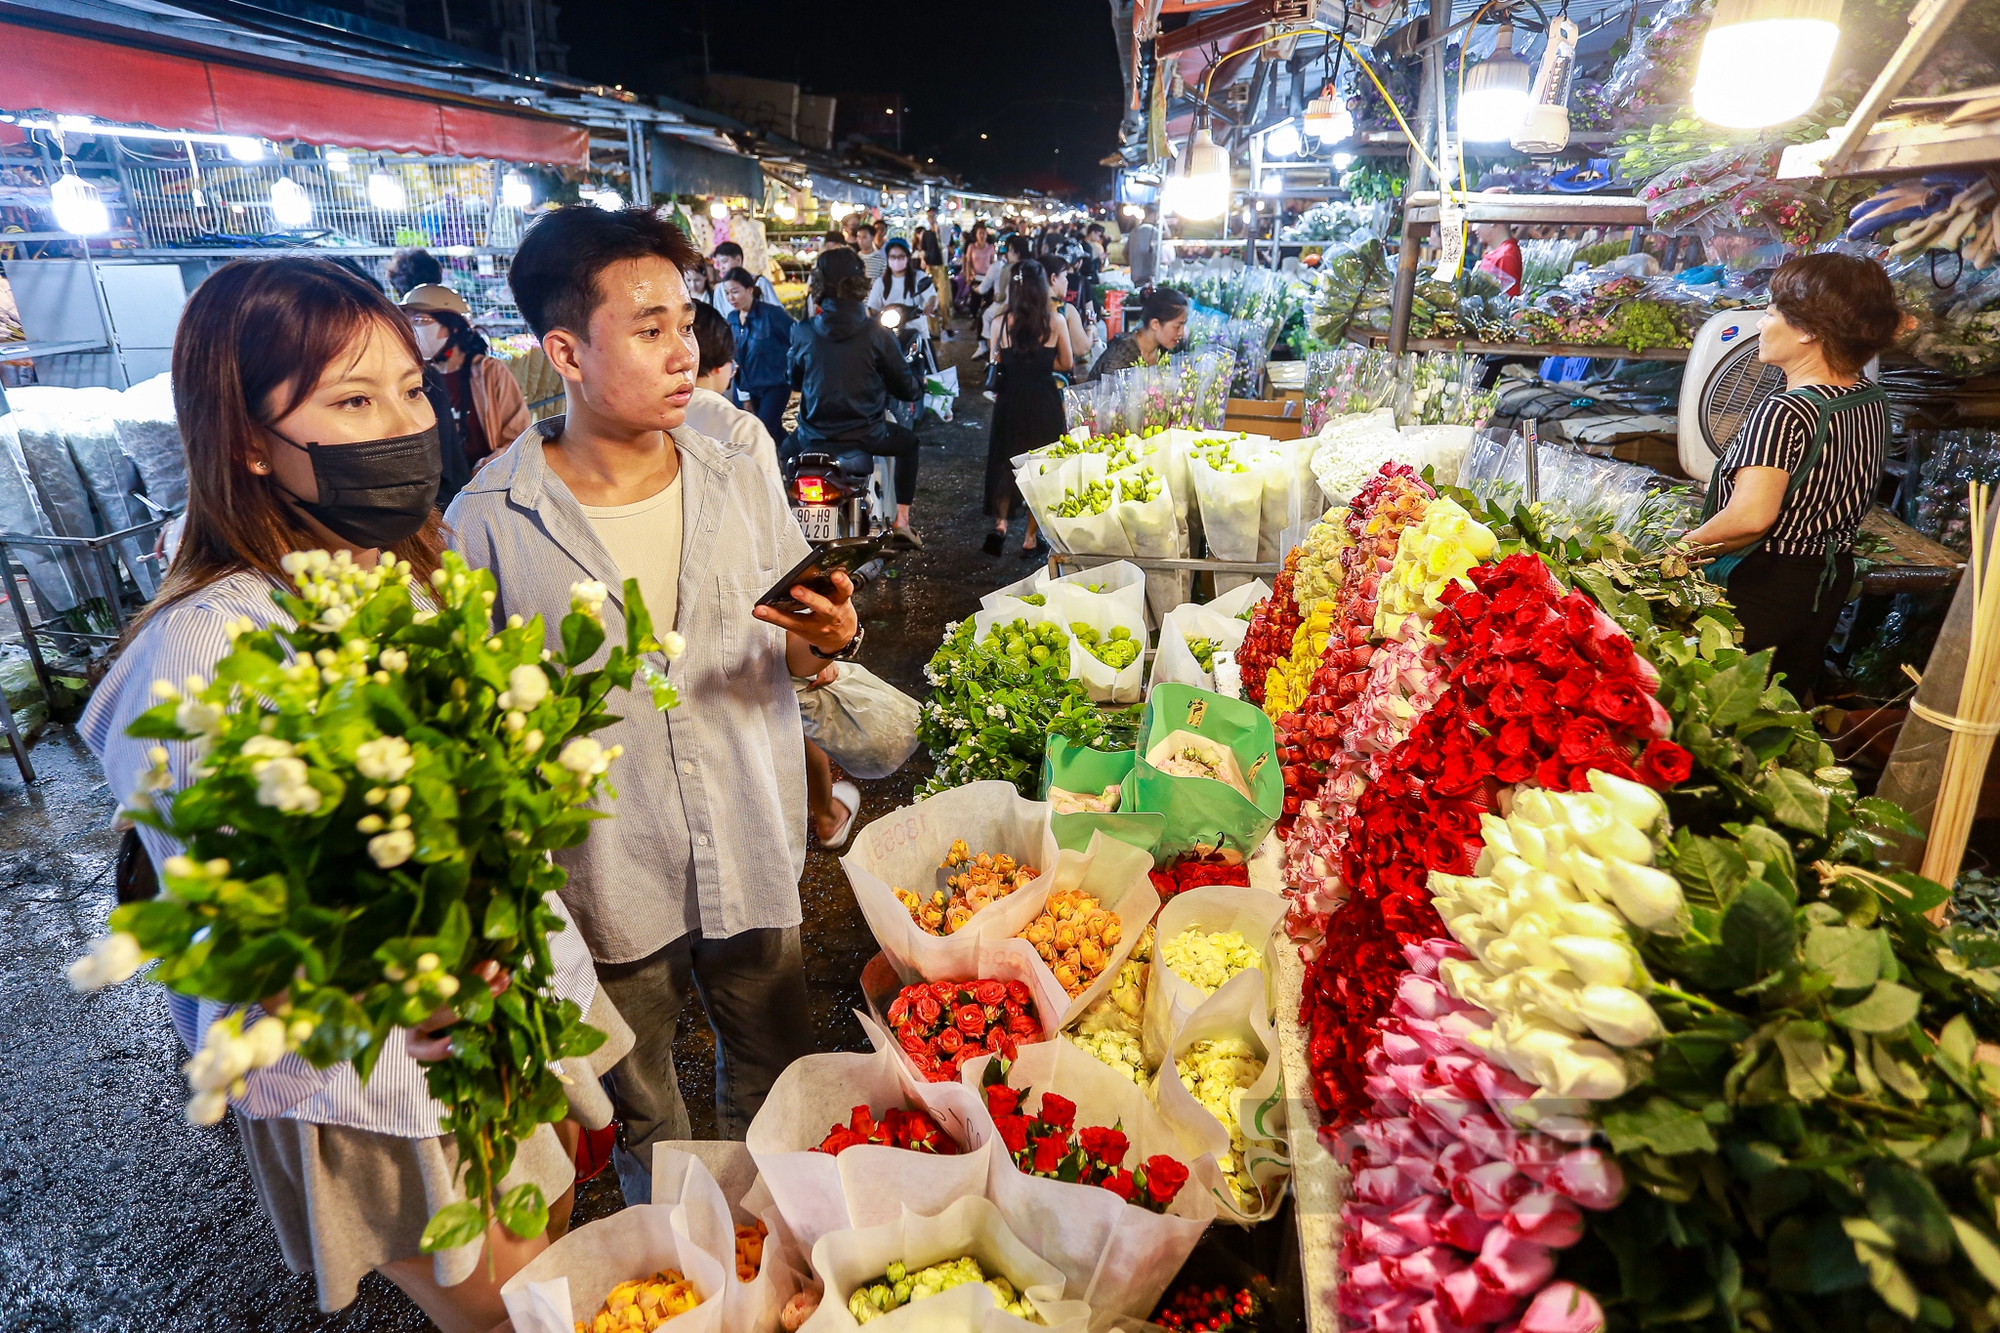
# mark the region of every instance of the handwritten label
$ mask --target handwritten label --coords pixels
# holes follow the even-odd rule
[[[917,842],[927,829],[928,819],[927,813],[917,811],[897,820],[878,820],[865,830],[868,838],[868,857],[877,863],[897,848]]]
[[[1205,715],[1207,704],[1205,700],[1198,699],[1191,702],[1185,725],[1189,728],[1198,729]]]

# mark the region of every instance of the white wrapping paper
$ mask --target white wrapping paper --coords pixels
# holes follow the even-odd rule
[[[500,1294],[517,1333],[574,1333],[575,1320],[592,1320],[615,1285],[666,1270],[677,1270],[693,1282],[700,1304],[668,1322],[674,1333],[736,1333],[726,1317],[726,1277],[724,1264],[692,1239],[675,1221],[682,1195],[717,1189],[699,1161],[669,1150],[670,1156],[654,1156],[655,1203],[633,1206],[567,1233],[532,1260],[503,1285]],[[719,1193],[703,1206],[711,1208],[719,1201]]]
[[[1046,581],[1058,592],[1042,585],[1043,592],[1049,593],[1051,605],[1086,610],[1109,603],[1128,616],[1124,623],[1131,623],[1130,616],[1145,617],[1146,572],[1128,561],[1117,561],[1075,571]],[[1084,615],[1069,615],[1067,619],[1083,619]]]
[[[1142,1037],[1146,1059],[1158,1068],[1174,1035],[1197,1009],[1212,997],[1168,967],[1163,951],[1166,945],[1192,927],[1205,935],[1230,931],[1239,932],[1251,949],[1267,955],[1272,932],[1284,915],[1285,901],[1281,895],[1256,887],[1217,884],[1199,887],[1175,896],[1162,908],[1156,923],[1154,962],[1148,983]],[[1247,969],[1226,981],[1224,988],[1238,987],[1250,989],[1262,1005],[1266,983],[1263,969]]]
[[[715,1257],[724,1269],[723,1326],[732,1333],[769,1333],[777,1328],[783,1307],[808,1275],[808,1256],[788,1227],[745,1144],[727,1140],[657,1143],[654,1154],[653,1180],[682,1181],[673,1221],[678,1235]],[[762,1221],[767,1230],[758,1276],[746,1282],[737,1275],[734,1227]],[[687,1169],[687,1161],[699,1162],[700,1172]]]
[[[1058,1027],[1066,1027],[1108,990],[1159,907],[1159,899],[1149,874],[1155,862],[1150,854],[1099,831],[1094,833],[1084,852],[1064,851],[1048,893],[1075,888],[1092,895],[1120,921],[1121,937],[1097,978],[1064,1006]],[[1061,991],[1052,971],[1048,973],[1047,983]],[[1037,954],[1036,963],[1048,970]]]
[[[1009,782],[981,781],[950,790],[894,812],[863,827],[842,864],[876,940],[904,981],[961,979],[978,975],[980,939],[1013,937],[1041,910],[1058,855],[1046,803],[1023,799]],[[1006,853],[1039,871],[1035,882],[983,908],[960,930],[948,936],[932,936],[918,927],[891,889],[898,886],[924,897],[943,885],[943,864],[954,839],[963,839],[972,853]]]
[[[1053,1091],[1077,1104],[1076,1127],[1120,1127],[1131,1143],[1123,1164],[1128,1170],[1159,1153],[1188,1165],[1190,1176],[1164,1215],[1126,1202],[1102,1187],[1048,1180],[1018,1170],[1000,1142],[993,1148],[989,1195],[1015,1233],[1064,1273],[1067,1291],[1090,1305],[1092,1329],[1104,1329],[1119,1317],[1148,1315],[1216,1213],[1216,1193],[1227,1187],[1211,1155],[1188,1155],[1180,1136],[1150,1102],[1144,1090],[1065,1040],[1024,1049],[1008,1070],[1006,1083],[1024,1092],[1021,1113],[1032,1115],[1044,1091]],[[990,1057],[967,1067],[966,1082],[975,1088],[982,1082]]]
[[[1143,575],[1133,598],[1125,588],[1106,594],[1097,594],[1055,581],[1049,587],[1051,606],[1059,605],[1067,624],[1083,623],[1098,631],[1101,641],[1110,639],[1112,628],[1123,626],[1142,651],[1126,667],[1116,668],[1098,658],[1072,634],[1070,676],[1082,682],[1093,702],[1127,704],[1143,698],[1144,654],[1148,634],[1144,610]]]
[[[1261,579],[1256,579],[1223,593],[1203,604],[1207,610],[1224,616],[1237,617],[1243,611],[1270,597],[1273,591],[1270,584]]]
[[[1130,556],[1136,553],[1118,517],[1115,502],[1100,513],[1083,512],[1073,517],[1064,517],[1054,512],[1053,506],[1038,518],[1044,529],[1062,550],[1070,553]]]
[[[930,1217],[906,1207],[895,1221],[822,1236],[811,1252],[813,1271],[826,1286],[826,1295],[804,1327],[815,1333],[831,1333],[859,1327],[847,1309],[847,1299],[860,1286],[881,1276],[891,1263],[900,1263],[912,1272],[970,1254],[988,1277],[1003,1277],[1030,1300],[1050,1328],[1066,1333],[1086,1333],[1091,1309],[1080,1300],[1064,1300],[1062,1271],[1039,1255],[1009,1229],[998,1208],[982,1197],[964,1198]],[[868,1321],[868,1327],[889,1333],[1025,1333],[1042,1327],[1000,1312],[984,1282],[971,1282]]]
[[[785,1224],[806,1253],[825,1234],[894,1221],[906,1204],[919,1212],[938,1212],[957,1198],[983,1193],[994,1130],[980,1100],[959,1084],[923,1082],[883,1041],[873,1052],[855,1054],[815,1054],[798,1059],[780,1075],[747,1132],[746,1145]],[[961,1155],[938,1155],[876,1145],[856,1145],[836,1156],[813,1151],[835,1124],[847,1124],[853,1107],[865,1103],[878,1121],[890,1108],[923,1108],[968,1152]]]
[[[1163,681],[1176,682],[1206,690],[1215,689],[1212,673],[1200,665],[1187,643],[1188,638],[1206,637],[1215,642],[1217,651],[1235,651],[1247,635],[1249,624],[1233,615],[1219,614],[1208,606],[1187,603],[1173,609],[1163,620],[1147,686],[1148,691]]]
[[[1233,561],[1254,561],[1257,557],[1265,480],[1261,463],[1262,451],[1247,450],[1240,441],[1233,447],[1231,462],[1245,465],[1242,472],[1217,471],[1198,453],[1190,453],[1188,461],[1191,482],[1200,506],[1202,522],[1211,553],[1218,559]]]
[[[1210,1153],[1218,1159],[1232,1150],[1229,1130],[1184,1087],[1175,1064],[1196,1042],[1224,1038],[1244,1039],[1265,1062],[1262,1072],[1235,1100],[1245,1142],[1244,1161],[1261,1194],[1261,1207],[1247,1208],[1227,1183],[1216,1191],[1217,1216],[1245,1226],[1273,1217],[1280,1206],[1290,1169],[1284,1141],[1284,1090],[1281,1085],[1282,1068],[1261,982],[1255,986],[1237,984],[1253,974],[1245,972],[1220,989],[1192,1014],[1174,1035],[1153,1086],[1154,1101],[1164,1119],[1177,1130],[1188,1153]]]

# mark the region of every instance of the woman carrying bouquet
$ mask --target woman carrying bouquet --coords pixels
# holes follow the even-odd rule
[[[440,472],[436,420],[424,391],[418,348],[403,314],[370,285],[325,260],[286,258],[228,264],[198,287],[180,320],[172,378],[190,478],[186,533],[161,592],[131,627],[116,663],[90,702],[80,728],[121,800],[142,788],[156,743],[126,735],[131,721],[156,703],[153,684],[211,676],[244,623],[291,626],[270,595],[289,584],[280,562],[293,551],[344,551],[369,567],[385,549],[426,578],[440,566],[441,528],[432,504]],[[256,1189],[292,1271],[315,1273],[322,1310],[349,1305],[364,1273],[379,1270],[449,1333],[488,1329],[504,1317],[498,1286],[549,1244],[549,1234],[522,1241],[495,1223],[484,1241],[424,1256],[419,1241],[433,1213],[462,1196],[454,1141],[439,1131],[446,1108],[430,1096],[422,1063],[448,1054],[450,1011],[441,1010],[417,1030],[392,1029],[365,1084],[349,1062],[317,1070],[294,1053],[249,1074],[231,1101]],[[632,1036],[598,988],[591,960],[577,930],[551,935],[556,989],[610,1037],[592,1056],[568,1062],[570,1115],[590,1126],[607,1124],[611,1111],[595,1077],[629,1048]],[[545,1123],[522,1143],[503,1188],[532,1181],[551,1202],[558,1235],[571,1203],[573,1145]],[[194,1049],[224,1006],[169,993],[180,1038]],[[200,750],[186,742],[167,745],[169,793],[193,781]],[[180,850],[163,834],[142,827],[138,833],[157,869]],[[510,981],[496,973],[488,980],[497,995]],[[547,905],[568,919],[553,893]]]

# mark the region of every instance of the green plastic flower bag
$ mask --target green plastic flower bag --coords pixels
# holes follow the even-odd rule
[[[1042,778],[1042,799],[1052,800],[1051,791],[1058,790],[1084,796],[1101,794],[1109,787],[1121,787],[1136,762],[1133,750],[1101,751],[1072,745],[1061,736],[1051,736],[1046,747]],[[1051,826],[1059,849],[1085,851],[1094,832],[1099,832],[1152,854],[1166,825],[1164,815],[1131,810],[1122,791],[1118,809],[1110,812],[1051,813]]]
[[[1182,852],[1221,848],[1246,861],[1282,813],[1283,789],[1271,720],[1254,705],[1177,683],[1162,683],[1153,689],[1142,718],[1132,771],[1126,776],[1120,810],[1156,812],[1165,816],[1165,827],[1154,855],[1163,865]]]

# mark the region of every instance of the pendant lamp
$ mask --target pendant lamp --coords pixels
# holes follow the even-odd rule
[[[1760,128],[1787,122],[1807,112],[1818,99],[1839,35],[1840,0],[1718,0],[1702,49],[1692,93],[1693,110],[1704,119],[1730,128]]]
[[[1530,68],[1512,51],[1513,25],[1504,22],[1499,26],[1495,52],[1467,72],[1458,109],[1459,138],[1471,142],[1489,143],[1507,141],[1521,121],[1528,105],[1532,79]]]

